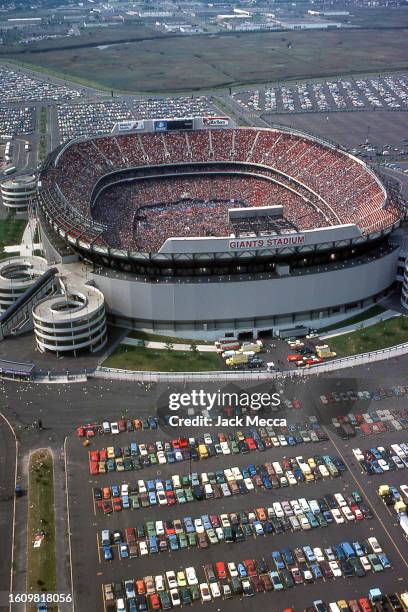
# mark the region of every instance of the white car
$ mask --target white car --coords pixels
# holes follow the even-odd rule
[[[155,526],[156,534],[157,536],[164,535],[164,525],[163,521],[159,520],[157,522],[156,520]]]
[[[137,484],[138,488],[139,495],[141,493],[146,493],[147,491],[147,489],[144,480],[138,480]]]
[[[217,537],[219,541],[220,541],[224,540],[225,536],[224,532],[222,528],[223,527],[218,527],[215,529],[216,535]]]
[[[320,473],[323,478],[328,478],[330,475],[328,470],[326,466],[324,465],[319,465],[318,468]]]
[[[327,405],[329,403],[327,397],[325,395],[321,395],[320,398],[320,400],[323,405]]]
[[[317,547],[315,547],[314,549],[313,547],[313,552],[316,558],[317,563],[318,562],[321,562],[325,560],[325,557],[323,553],[321,548]]]
[[[238,571],[234,562],[229,562],[227,565],[229,574],[231,578],[238,577]]]
[[[280,445],[280,446],[284,447],[288,445],[288,443],[284,435],[282,434],[281,433],[278,437],[278,438]]]
[[[198,581],[194,567],[189,567],[185,569],[186,579],[189,586],[196,585],[198,584]]]
[[[278,438],[274,436],[275,437],[271,437],[271,441],[274,447],[279,447],[280,445]]]
[[[341,493],[335,493],[334,496],[338,506],[343,507],[347,505],[347,503]]]
[[[200,591],[201,598],[203,603],[210,602],[211,602],[211,596],[209,588],[207,583],[200,583],[199,587]]]
[[[254,490],[254,486],[252,481],[250,477],[248,477],[244,479],[244,483],[248,491]]]
[[[292,471],[287,471],[286,474],[286,476],[290,486],[292,486],[297,485],[297,481]]]
[[[114,422],[110,424],[111,433],[114,434],[119,434],[119,430],[118,423],[116,422]]]
[[[228,527],[232,526],[231,525],[227,514],[221,514],[220,517],[221,524],[223,528]]]
[[[311,526],[308,520],[305,515],[301,514],[303,515],[299,515],[298,519],[303,530],[310,530],[311,528]]]
[[[365,571],[367,572],[371,571],[372,567],[367,557],[366,556],[362,556],[361,558],[360,556],[360,561]]]
[[[171,602],[173,607],[179,607],[181,604],[181,602],[178,590],[179,589],[175,588],[169,591],[170,599],[171,597]]]
[[[207,445],[212,445],[213,443],[212,437],[209,433],[205,433],[204,436],[204,443]]]
[[[345,520],[341,513],[339,509],[332,509],[331,512],[336,524],[342,524],[346,521]]]
[[[367,540],[370,545],[372,549],[375,554],[381,553],[383,552],[381,547],[378,542],[378,541],[375,537],[371,537]]]
[[[161,591],[165,590],[165,584],[163,575],[159,575],[155,576],[155,585],[156,591]]]
[[[178,585],[176,578],[175,572],[171,570],[166,572],[166,578],[168,585],[169,589],[176,589]]]
[[[167,460],[164,451],[158,451],[157,454],[158,463],[162,465],[167,463]]]
[[[197,534],[201,534],[205,531],[202,520],[201,518],[196,518],[194,521],[195,530]]]
[[[350,521],[350,522],[355,520],[355,516],[351,510],[348,506],[345,506],[341,508],[341,510],[347,520]]]
[[[340,577],[342,576],[342,572],[337,561],[333,560],[335,561],[329,561],[329,565],[333,573],[334,577]]]
[[[353,453],[356,459],[360,462],[364,460],[364,456],[360,448],[355,448],[357,449],[353,449]]]
[[[283,518],[284,516],[284,512],[280,503],[278,502],[274,502],[273,505],[273,509],[277,518]]]
[[[222,451],[223,455],[227,455],[231,454],[231,451],[229,446],[227,442],[225,441],[226,442],[221,442],[220,444]]]
[[[167,505],[168,501],[164,491],[158,491],[157,494],[158,503],[162,506]]]
[[[116,608],[117,612],[126,612],[126,608],[124,599],[122,598],[121,598],[116,601]]]
[[[381,467],[384,472],[389,471],[389,466],[386,460],[382,459],[379,459],[378,462],[379,466]]]
[[[139,541],[139,548],[140,556],[143,556],[148,555],[148,549],[147,545],[145,541]]]
[[[210,584],[210,588],[212,596],[215,599],[221,597],[221,594],[218,583],[216,582],[211,582]]]

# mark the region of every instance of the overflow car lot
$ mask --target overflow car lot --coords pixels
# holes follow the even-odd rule
[[[341,440],[332,432],[333,442],[328,441],[298,446],[296,453],[308,457],[318,454],[344,455],[352,471],[343,473],[342,477],[268,491],[263,490],[214,500],[210,499],[191,504],[141,509],[118,512],[105,516],[94,508],[92,489],[144,478],[167,478],[174,474],[187,474],[191,471],[214,471],[222,467],[235,466],[242,467],[250,462],[256,463],[279,460],[292,455],[291,449],[286,447],[251,453],[250,457],[240,454],[221,458],[217,457],[193,463],[190,470],[189,462],[151,466],[141,471],[104,474],[94,477],[90,476],[86,451],[75,436],[69,439],[67,452],[74,570],[74,588],[79,609],[92,609],[92,602],[99,602],[102,611],[102,585],[141,576],[153,575],[192,566],[200,570],[203,564],[266,557],[270,556],[271,551],[286,546],[292,548],[300,545],[321,546],[340,541],[355,541],[375,535],[381,542],[385,551],[396,571],[373,574],[363,579],[367,589],[377,584],[390,592],[398,589],[399,579],[407,576],[407,568],[402,565],[399,555],[383,526],[391,519],[386,508],[374,495],[378,480],[373,484],[364,479],[364,488],[377,513],[374,520],[332,525],[327,528],[255,538],[232,544],[220,543],[203,550],[192,548],[146,556],[141,559],[116,560],[112,563],[105,562],[100,556],[97,535],[102,529],[121,530],[142,522],[180,518],[187,515],[195,517],[205,514],[241,511],[249,508],[270,506],[272,501],[280,501],[297,497],[316,498],[339,491],[348,496],[357,488],[360,472],[351,449],[353,444]],[[293,589],[282,593],[261,594],[252,599],[222,601],[222,609],[228,610],[237,605],[243,609],[253,609],[268,596],[276,609],[292,606],[299,610],[304,608],[304,589]],[[322,598],[330,601],[361,593],[361,580],[339,579],[307,585],[308,599]],[[158,432],[146,431],[120,435],[120,445],[130,444],[131,439],[156,440],[166,436],[160,429]],[[381,443],[387,444],[386,437],[392,434],[392,443],[404,439],[404,432],[382,433]],[[103,435],[91,443],[91,449],[103,448],[109,442]],[[220,603],[205,604],[210,609],[220,609]],[[389,531],[393,537],[392,525],[388,525]]]

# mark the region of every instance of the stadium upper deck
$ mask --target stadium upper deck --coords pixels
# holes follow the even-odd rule
[[[362,161],[332,146],[299,133],[278,129],[234,128],[166,132],[162,133],[148,132],[74,140],[49,156],[41,172],[39,184],[40,207],[49,224],[67,241],[85,250],[106,251],[123,250],[135,257],[145,254],[214,253],[245,251],[279,250],[288,245],[312,245],[342,241],[365,241],[389,230],[399,222],[401,211],[393,196],[388,196],[382,183]],[[280,220],[252,215],[236,224],[232,223],[228,212],[232,207],[256,208],[275,205],[282,206]]]

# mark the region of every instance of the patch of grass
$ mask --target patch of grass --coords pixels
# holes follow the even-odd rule
[[[375,325],[330,339],[330,348],[337,353],[338,356],[346,356],[375,351],[384,348],[390,347],[401,343],[408,342],[408,316],[400,316],[375,324]]]
[[[222,363],[220,357],[215,353],[200,353],[189,351],[178,351],[163,349],[150,349],[143,347],[136,347],[124,345],[119,345],[115,352],[107,358],[102,365],[106,367],[139,371],[187,372],[206,371],[218,371],[222,369]]]
[[[333,330],[335,330],[364,321],[370,318],[378,315],[385,311],[385,308],[379,305],[375,305],[363,312],[350,318],[346,319],[342,321],[319,329],[319,333],[324,333]]]
[[[9,245],[20,244],[25,228],[27,224],[27,220],[18,218],[11,212],[5,219],[0,219],[0,253],[4,251],[4,247]],[[13,254],[7,255],[5,256],[12,256]]]
[[[91,39],[71,47],[55,41],[51,53],[48,45],[25,46],[23,51],[10,48],[2,50],[0,54],[5,60],[22,61],[28,67],[36,68],[40,66],[51,74],[104,88],[127,92],[151,93],[188,91],[280,81],[284,79],[299,79],[373,72],[388,72],[391,65],[394,70],[405,70],[408,66],[405,48],[407,29],[345,29],[310,32],[302,31],[255,33],[238,33],[190,36],[148,36],[135,39],[101,49],[96,46],[106,44],[112,36],[112,32],[105,33],[106,42],[101,34],[97,42]],[[92,74],[92,82],[87,81]]]
[[[27,592],[31,593],[42,592],[56,592],[55,522],[54,511],[54,483],[52,454],[46,449],[40,449],[31,455],[29,465],[28,508],[27,551]],[[33,548],[33,541],[36,534],[42,531],[46,534],[40,548]]]
[[[194,343],[198,345],[211,345],[214,343],[210,341],[187,339],[181,338],[168,336],[157,334],[134,330],[129,330],[128,337],[136,339],[140,339],[148,341],[163,342],[170,342],[174,344],[187,344]]]

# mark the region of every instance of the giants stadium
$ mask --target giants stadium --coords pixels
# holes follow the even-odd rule
[[[403,208],[398,194],[387,188],[373,170],[362,161],[328,142],[293,130],[235,127],[227,117],[196,118],[125,122],[117,124],[110,135],[70,140],[51,153],[43,164],[38,181],[38,214],[47,261],[79,275],[103,293],[109,320],[116,325],[193,338],[213,338],[241,334],[254,334],[306,324],[314,328],[349,317],[385,297],[395,283],[398,252],[391,235],[401,222]]]

